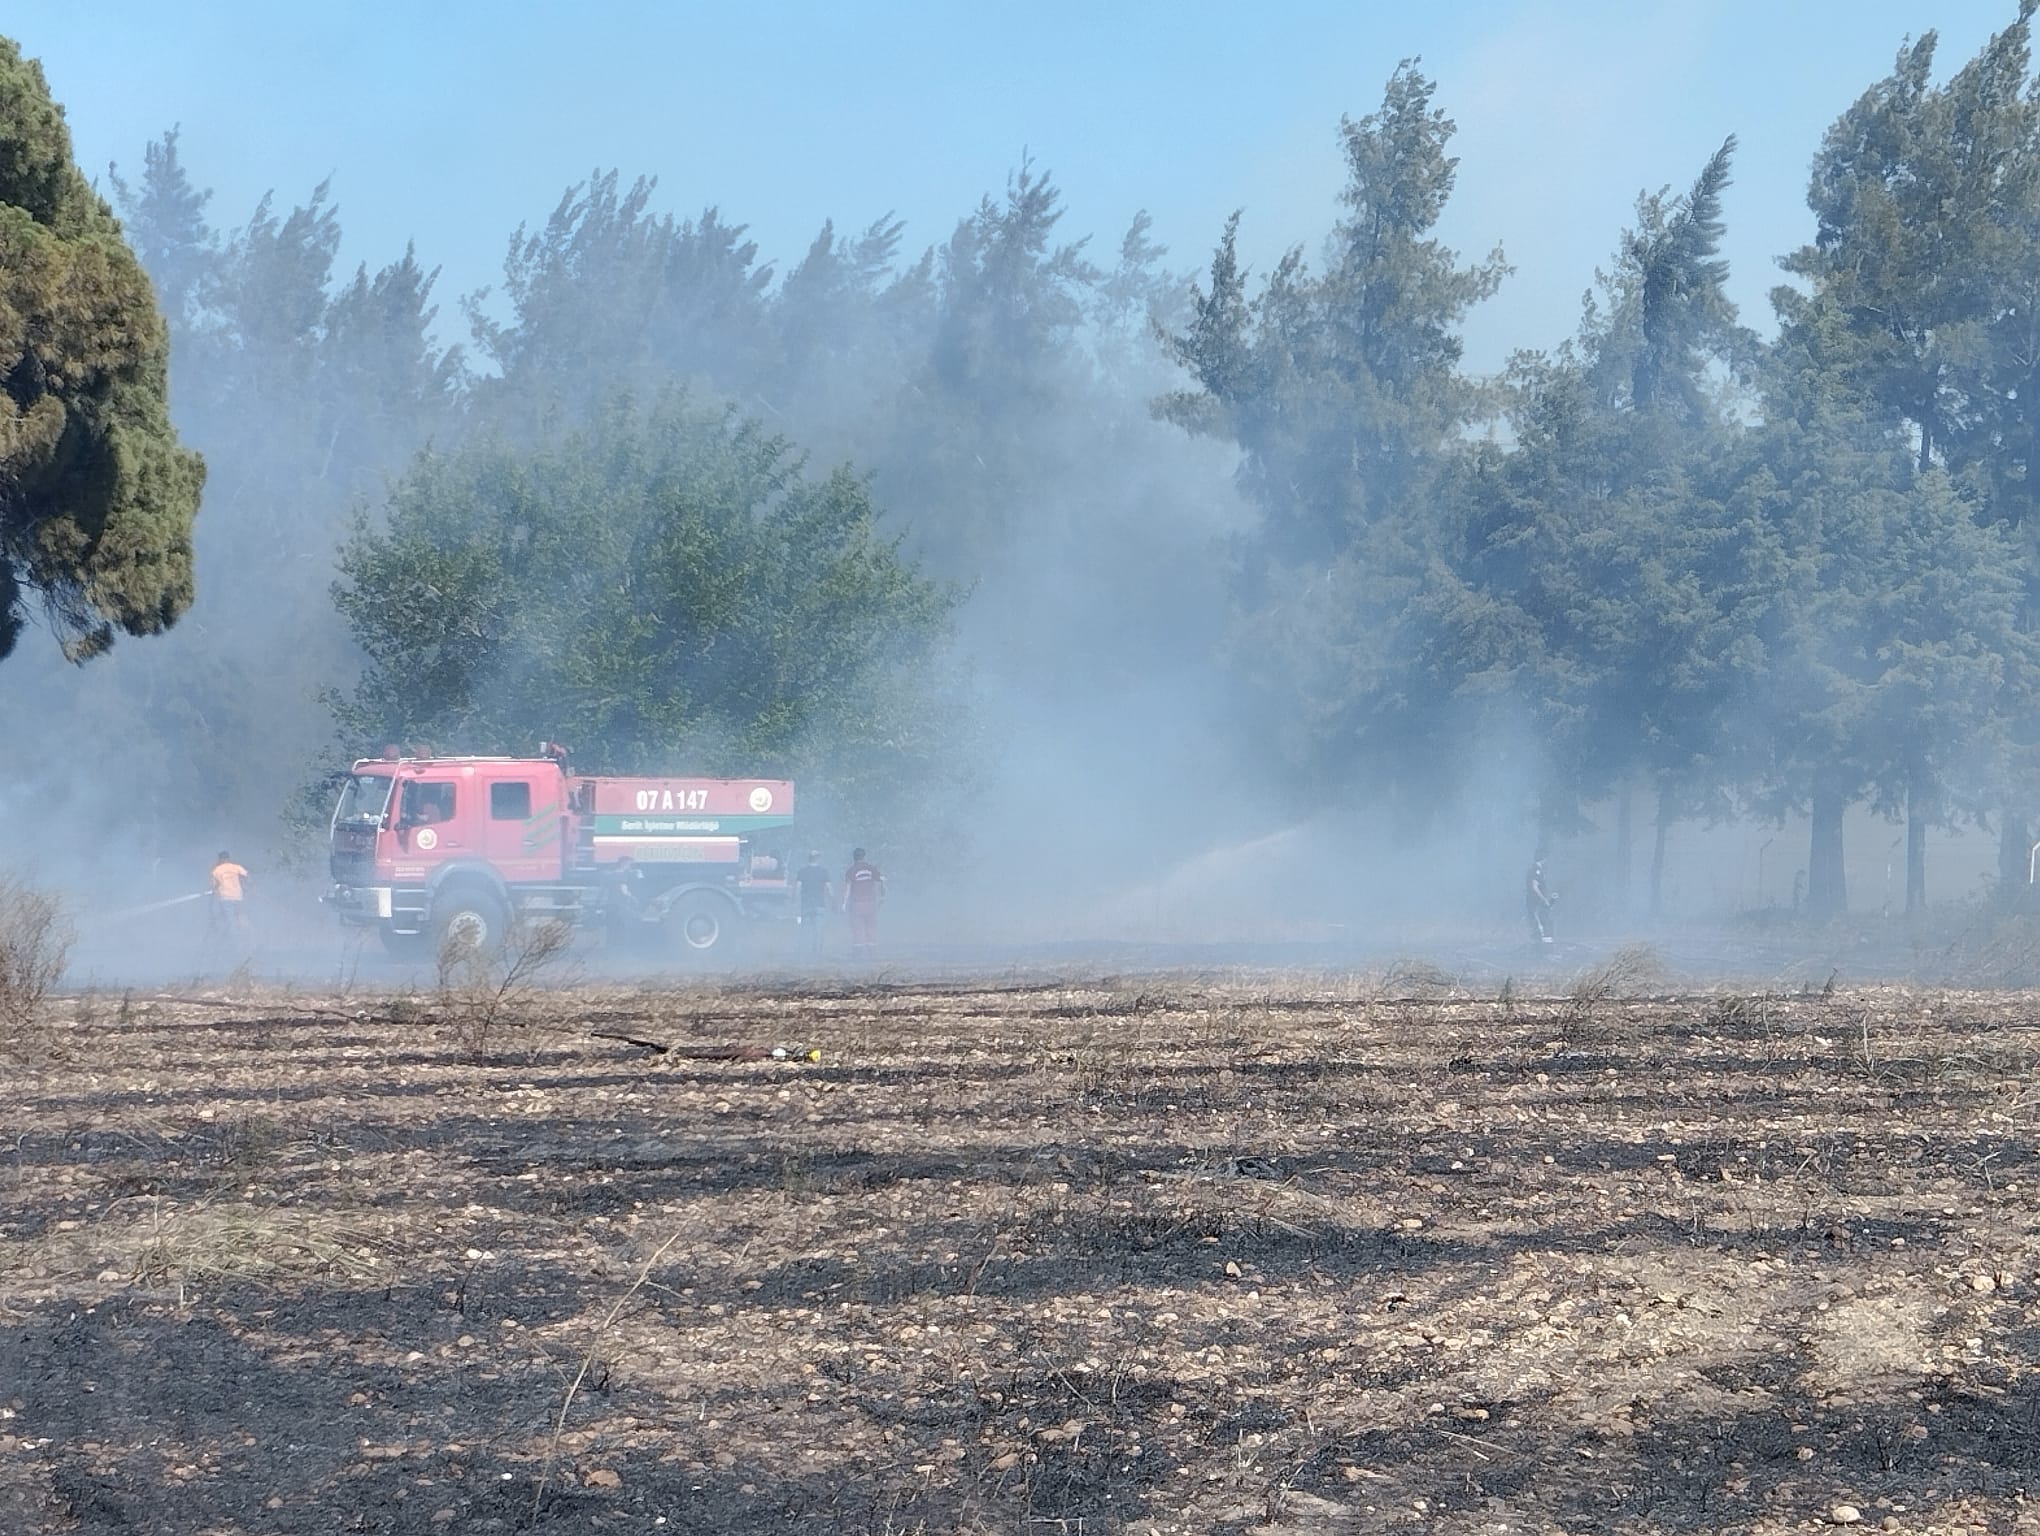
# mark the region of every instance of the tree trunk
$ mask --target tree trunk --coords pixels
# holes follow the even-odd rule
[[[1476,890],[1495,888],[1497,871],[1502,869],[1503,861],[1498,851],[1499,843],[1493,813],[1483,808],[1475,817],[1472,879]],[[1502,890],[1513,892],[1514,888],[1505,873],[1502,882]]]
[[[1633,838],[1633,817],[1632,810],[1633,786],[1625,781],[1620,791],[1616,832],[1615,873],[1614,889],[1618,913],[1626,918],[1631,909],[1631,881]]]
[[[1655,919],[1662,914],[1662,886],[1668,829],[1674,818],[1671,794],[1668,787],[1661,785],[1659,789],[1654,834],[1654,842],[1650,878],[1650,914]]]
[[[2028,896],[2032,837],[2026,819],[2007,810],[2002,814],[1999,855],[1999,876],[1998,895],[2003,906],[2012,907],[2022,905]]]
[[[1906,914],[1911,915],[1924,910],[1926,906],[1926,877],[1925,872],[1927,819],[1930,808],[1930,793],[1917,775],[1908,786],[1906,843]]]
[[[1812,798],[1807,894],[1807,913],[1818,922],[1842,915],[1847,909],[1843,837],[1843,820],[1847,802],[1839,789],[1817,787]]]

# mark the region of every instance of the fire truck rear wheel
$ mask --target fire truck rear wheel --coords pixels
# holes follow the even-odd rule
[[[702,957],[727,954],[732,947],[735,914],[728,903],[713,895],[697,892],[682,897],[673,905],[665,921],[666,930],[672,935],[676,946],[683,954]]]
[[[501,901],[488,891],[461,889],[440,896],[434,903],[432,926],[434,955],[445,955],[450,948],[471,952],[489,952],[500,947],[507,933],[508,913]]]

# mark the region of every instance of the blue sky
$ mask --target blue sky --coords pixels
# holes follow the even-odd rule
[[[1572,329],[1584,290],[1644,187],[1686,184],[1727,132],[1742,141],[1727,209],[1734,292],[1751,323],[1766,323],[1776,255],[1806,240],[1805,173],[1824,127],[1888,66],[1903,37],[1937,28],[1944,74],[2016,15],[2016,0],[1687,0],[1687,4],[1436,0],[1429,4],[733,4],[355,0],[347,5],[214,0],[202,7],[120,0],[14,0],[4,29],[44,64],[88,174],[140,166],[142,144],[173,123],[218,225],[242,222],[267,189],[286,207],[330,174],[346,234],[343,260],[380,265],[414,239],[425,262],[440,265],[443,324],[459,294],[495,282],[510,231],[545,217],[565,187],[598,167],[656,174],[660,206],[684,214],[715,203],[785,269],[827,215],[850,227],[896,209],[914,249],[935,242],[1029,150],[1066,191],[1066,229],[1110,251],[1136,208],[1148,208],[1174,263],[1202,267],[1229,211],[1244,208],[1242,247],[1259,270],[1296,242],[1314,253],[1336,214],[1339,115],[1369,112],[1398,59],[1418,54],[1459,128],[1460,180],[1444,235],[1471,255],[1501,242],[1518,273],[1468,325],[1469,362],[1493,367],[1514,347],[1552,345]]]

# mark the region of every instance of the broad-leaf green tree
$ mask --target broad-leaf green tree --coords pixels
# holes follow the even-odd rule
[[[529,752],[540,739],[566,740],[588,768],[636,772],[789,773],[815,781],[842,809],[911,820],[911,797],[955,766],[958,722],[941,673],[952,595],[907,564],[881,526],[864,480],[846,469],[811,479],[788,442],[730,414],[670,396],[647,411],[617,402],[551,445],[525,452],[492,442],[421,456],[394,490],[385,522],[362,522],[342,554],[336,600],[367,662],[358,687],[338,705],[341,727],[361,749],[391,739],[432,741],[440,750]]]

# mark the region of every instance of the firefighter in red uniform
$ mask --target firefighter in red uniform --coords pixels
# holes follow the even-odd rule
[[[880,871],[867,860],[865,848],[859,847],[853,850],[853,861],[844,878],[840,907],[849,917],[852,957],[868,957],[876,953],[877,912],[886,894],[885,881]]]

